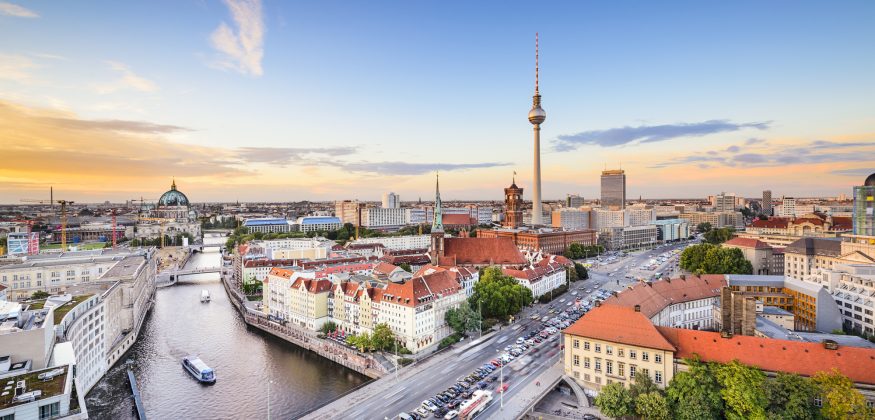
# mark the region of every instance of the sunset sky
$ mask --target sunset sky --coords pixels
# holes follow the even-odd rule
[[[435,171],[441,171],[442,199],[499,199],[514,173],[530,200],[532,169],[532,128],[526,119],[534,87],[534,35],[541,33],[541,92],[547,119],[542,128],[543,199],[562,199],[568,192],[597,197],[600,170],[620,166],[627,171],[629,197],[700,197],[725,191],[756,197],[765,188],[780,196],[848,195],[875,167],[875,1],[632,2],[620,1],[581,2],[321,1],[48,1],[0,0],[0,203],[46,197],[52,185],[56,197],[89,202],[122,201],[136,197],[157,198],[175,180],[192,201],[265,201],[374,199],[392,190],[405,200],[432,199]]]

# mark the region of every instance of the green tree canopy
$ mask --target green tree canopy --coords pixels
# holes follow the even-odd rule
[[[775,379],[766,381],[765,386],[766,396],[769,402],[767,409],[767,416],[771,419],[780,419],[789,420],[793,419],[806,420],[814,420],[819,418],[819,412],[812,402],[818,394],[818,388],[811,379],[794,374],[778,373]]]
[[[720,385],[709,367],[697,360],[686,360],[690,370],[677,373],[674,377],[666,390],[667,397],[677,419],[683,420],[722,419],[723,402],[720,392]]]
[[[603,414],[610,417],[623,417],[635,414],[635,408],[633,399],[622,383],[615,382],[602,387],[594,402]]]
[[[638,395],[635,399],[635,412],[645,420],[668,420],[672,419],[670,407],[668,401],[661,391],[656,390]]]
[[[704,234],[704,238],[706,242],[714,244],[720,244],[727,241],[732,238],[734,232],[734,228],[730,227],[724,227],[722,228],[709,230]]]
[[[708,222],[701,222],[703,223],[699,223],[696,227],[696,230],[701,233],[704,233],[709,231],[712,229],[712,225]]]
[[[634,400],[639,396],[648,393],[660,391],[658,386],[652,380],[649,375],[639,370],[634,374],[634,381],[629,385],[629,391]]]
[[[513,277],[503,274],[499,267],[492,266],[484,269],[479,280],[474,286],[474,292],[469,301],[472,308],[482,305],[483,316],[502,319],[518,312],[524,307],[532,303],[533,299],[531,290],[519,284]]]
[[[852,381],[834,368],[831,372],[819,372],[812,379],[819,389],[822,400],[821,414],[828,419],[871,419],[872,412],[866,405],[865,399],[861,393],[855,389]]]
[[[481,324],[481,320],[478,312],[474,310],[468,304],[464,304],[456,308],[452,308],[446,311],[445,316],[445,320],[457,334],[464,335],[469,331],[474,331],[479,328]]]
[[[707,243],[687,247],[681,254],[680,261],[680,267],[685,270],[695,273],[714,274],[752,274],[753,269],[750,261],[746,260],[741,250],[737,248],[726,248]]]
[[[395,336],[388,324],[384,323],[380,323],[375,326],[371,339],[373,343],[373,347],[379,350],[389,350],[393,348],[395,340]]]
[[[729,419],[752,419],[757,420],[766,418],[766,409],[768,402],[764,384],[766,379],[765,375],[757,368],[742,364],[735,360],[727,364],[713,365],[714,374],[722,388],[720,392],[725,405],[725,416]]]

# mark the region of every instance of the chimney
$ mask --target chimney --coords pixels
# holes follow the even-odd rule
[[[720,336],[727,339],[732,338],[733,334],[731,331],[726,330],[722,330],[720,333]]]
[[[634,311],[636,312],[640,312],[641,310],[641,306],[636,304],[634,307]]]
[[[824,339],[822,342],[825,349],[830,350],[837,350],[838,348],[838,344],[836,341],[829,339]]]
[[[600,300],[596,300],[595,303],[595,307],[599,307],[601,306],[601,302]]]

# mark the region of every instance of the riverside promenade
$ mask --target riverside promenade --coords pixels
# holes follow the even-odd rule
[[[243,295],[228,285],[223,274],[222,283],[234,307],[239,311],[247,325],[261,330],[312,352],[371,378],[380,378],[388,372],[385,367],[371,355],[361,353],[333,341],[319,338],[317,332],[296,327],[289,324],[283,325],[268,319],[264,314],[248,306]]]

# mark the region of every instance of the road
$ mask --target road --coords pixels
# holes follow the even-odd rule
[[[536,304],[532,307],[524,309],[513,325],[504,327],[491,338],[469,349],[464,342],[458,345],[459,349],[446,350],[454,353],[452,357],[447,357],[444,363],[432,364],[423,368],[411,367],[414,371],[392,385],[389,389],[352,404],[344,414],[343,418],[396,418],[400,412],[412,412],[425,400],[443,391],[491,360],[508,345],[514,343],[517,337],[532,329],[540,329],[541,318],[548,316],[551,306],[558,312],[570,306],[566,304],[578,297],[586,300],[591,296],[583,291],[590,289],[594,292],[599,288],[611,291],[621,290],[637,280],[625,278],[626,272],[641,265],[653,257],[684,245],[678,244],[672,246],[630,254],[612,263],[590,269],[590,279],[572,283],[570,291],[548,304]],[[539,350],[528,367],[515,371],[511,368],[522,358],[517,358],[504,368],[503,376],[507,377],[508,388],[504,396],[506,402],[514,397],[530,379],[540,374],[561,359],[560,334],[556,334],[554,339],[538,344]],[[504,413],[501,409],[501,395],[494,392],[492,404],[478,417],[502,419],[514,417],[517,413]],[[486,389],[494,391],[501,384],[497,380]],[[674,264],[674,260],[669,260],[664,265]],[[529,319],[534,313],[538,320]],[[659,267],[655,271],[663,271],[665,267]],[[385,379],[394,381],[391,375]],[[577,296],[571,295],[576,290]]]

